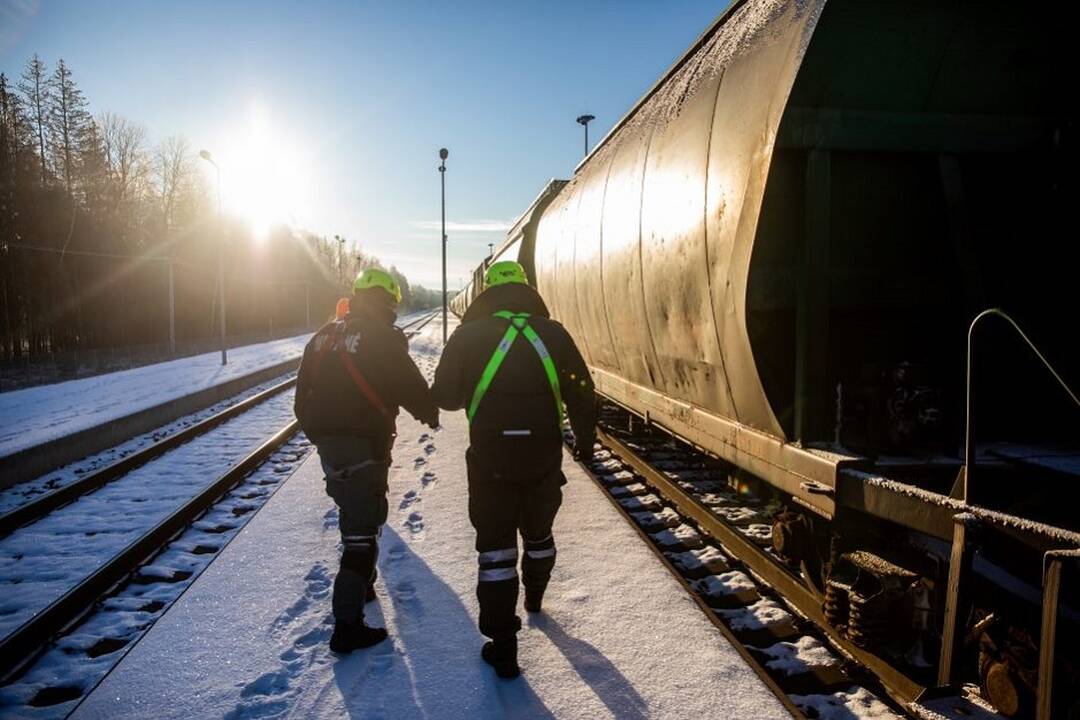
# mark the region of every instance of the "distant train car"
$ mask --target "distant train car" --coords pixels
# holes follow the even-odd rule
[[[478,267],[474,269],[469,283],[451,300],[450,309],[459,317],[463,315],[468,306],[484,288],[483,280],[486,269],[491,263],[502,260],[514,260],[522,263],[531,284],[535,285],[536,274],[533,260],[537,226],[543,212],[568,181],[551,179],[528,208],[515,222],[508,232],[506,238],[490,256],[484,259]]]
[[[789,512],[786,555],[819,590],[839,572],[838,549],[864,549],[911,568],[932,606],[931,643],[990,631],[975,619],[993,617],[998,638],[1037,637],[1044,551],[1076,547],[1080,520],[1071,498],[1080,479],[1080,425],[1075,405],[1012,327],[991,317],[976,329],[972,374],[965,376],[968,324],[987,307],[1007,309],[1069,385],[1080,382],[1074,347],[1077,259],[1073,210],[1077,194],[1076,58],[1068,28],[1042,5],[954,0],[746,0],[732,5],[613,129],[548,201],[526,213],[536,238],[516,251],[549,307],[582,347],[601,395],[772,487]],[[985,692],[994,699],[1033,695],[1035,643],[977,659]],[[961,593],[949,571],[968,546],[953,517],[962,509],[983,524],[979,601]],[[920,653],[870,645],[871,649],[931,686]],[[959,460],[969,428],[983,459],[968,469]],[[940,649],[937,682],[954,679],[952,646]],[[965,420],[965,398],[975,397]]]

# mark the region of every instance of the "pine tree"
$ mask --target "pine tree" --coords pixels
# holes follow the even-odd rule
[[[50,139],[53,146],[59,173],[63,180],[69,198],[74,200],[75,192],[75,185],[78,175],[78,162],[83,149],[90,120],[85,98],[73,79],[71,71],[64,61],[60,59],[50,81],[52,100],[49,107],[48,124]]]
[[[37,144],[38,160],[41,165],[41,187],[48,185],[48,156],[45,151],[45,136],[48,131],[49,107],[52,93],[49,85],[48,68],[35,53],[23,70],[22,79],[19,83],[19,91],[23,97]]]

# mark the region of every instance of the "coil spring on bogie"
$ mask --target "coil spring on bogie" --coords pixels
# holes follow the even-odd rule
[[[889,620],[887,610],[887,604],[884,600],[884,593],[877,593],[870,596],[866,596],[853,589],[848,595],[849,605],[847,636],[852,642],[861,647],[872,647],[882,644],[886,638],[889,626]]]
[[[834,579],[829,579],[826,586],[823,610],[826,618],[830,625],[840,630],[847,628],[850,603],[848,594],[850,587],[847,583]]]

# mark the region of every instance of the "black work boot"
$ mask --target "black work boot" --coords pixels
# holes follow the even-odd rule
[[[520,676],[520,669],[517,662],[517,641],[515,636],[509,639],[485,642],[481,652],[482,659],[494,668],[498,677],[504,679],[512,679]]]
[[[542,601],[544,593],[544,589],[537,589],[526,587],[525,589],[524,606],[527,611],[531,613],[538,613],[542,612]]]
[[[354,622],[337,622],[329,643],[331,651],[340,654],[346,654],[354,650],[373,646],[387,638],[388,634],[385,628],[369,627],[362,621]]]

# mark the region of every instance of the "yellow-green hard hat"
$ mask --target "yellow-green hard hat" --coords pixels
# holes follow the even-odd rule
[[[396,280],[388,273],[382,270],[375,268],[368,268],[361,273],[356,279],[353,286],[354,291],[375,287],[381,288],[390,294],[394,299],[396,303],[400,303],[402,298],[401,290]]]
[[[515,283],[520,284],[528,284],[527,276],[522,265],[515,261],[501,261],[492,264],[486,271],[485,276],[485,287],[491,287],[499,285]]]

